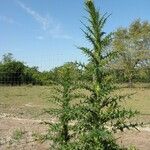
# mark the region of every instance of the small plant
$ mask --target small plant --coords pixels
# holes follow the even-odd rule
[[[130,146],[129,150],[139,150],[134,146]]]
[[[22,136],[26,133],[24,131],[20,129],[16,129],[13,133],[12,138],[13,140],[18,141],[24,137]]]
[[[57,118],[57,121],[53,123],[45,122],[45,124],[48,124],[50,128],[49,129],[47,134],[39,136],[39,139],[44,142],[45,140],[49,140],[53,142],[53,143],[51,146],[51,148],[60,150],[64,149],[64,150],[68,149],[69,150],[71,148],[70,145],[71,140],[74,136],[73,127],[74,127],[73,123],[72,125],[70,124],[75,115],[74,112],[74,105],[71,104],[72,100],[83,97],[83,94],[76,92],[75,91],[77,87],[75,83],[76,81],[76,77],[73,70],[68,66],[66,66],[63,68],[58,72],[59,76],[56,81],[53,81],[55,95],[52,96],[50,100],[51,101],[55,104],[56,104],[56,108],[46,110],[46,113],[50,114],[52,118]]]

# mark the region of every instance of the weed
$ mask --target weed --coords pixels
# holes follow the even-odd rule
[[[13,140],[18,141],[23,138],[23,136],[25,133],[26,132],[20,129],[16,129],[13,133],[12,138]]]

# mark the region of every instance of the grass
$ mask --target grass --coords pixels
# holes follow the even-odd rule
[[[11,115],[20,117],[29,118],[36,116],[38,116],[43,110],[43,108],[52,107],[55,105],[47,101],[52,93],[52,91],[51,87],[37,86],[13,86],[15,87],[7,86],[0,86],[0,113],[6,113],[11,114]]]
[[[123,103],[124,106],[128,108],[135,109],[141,112],[141,114],[146,115],[150,115],[150,89],[148,88],[141,88],[137,87],[139,88],[124,88],[119,90],[118,93],[121,94],[133,94],[128,100]]]
[[[53,94],[53,87],[43,86],[17,86],[13,87],[9,86],[0,86],[0,113],[8,113],[16,115],[14,116],[30,117],[37,116],[42,112],[43,108],[54,107],[55,107],[53,103],[48,102],[49,97]],[[150,120],[150,88],[144,88],[146,87],[142,85],[138,86],[135,86],[135,88],[122,88],[116,92],[120,94],[126,94],[135,93],[132,97],[132,98],[123,103],[124,107],[135,109],[139,111],[143,114],[143,118],[149,118]]]
[[[22,136],[26,133],[20,129],[16,129],[13,133],[12,138],[13,140],[18,141],[24,137]]]
[[[51,89],[50,87],[36,86],[13,86],[15,87],[7,86],[1,86],[0,89],[0,102],[2,103],[9,104],[20,105],[24,105],[28,103],[33,103],[31,104],[37,105],[42,107],[47,104],[45,100],[46,98],[50,94]]]

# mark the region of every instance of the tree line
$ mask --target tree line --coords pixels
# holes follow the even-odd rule
[[[2,59],[0,63],[0,84],[3,85],[15,85],[30,84],[32,83],[33,85],[38,84],[42,84],[41,77],[41,73],[39,72],[37,67],[31,67],[27,66],[22,62],[14,59],[12,54],[10,53],[6,53],[8,54],[4,54]]]

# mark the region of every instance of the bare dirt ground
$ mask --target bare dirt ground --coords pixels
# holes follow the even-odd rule
[[[34,140],[33,134],[36,133],[36,134],[45,133],[47,127],[42,125],[41,122],[43,121],[39,120],[37,120],[18,118],[5,116],[1,116],[0,121],[0,150],[38,150],[47,150],[49,146],[50,143],[41,143]],[[17,131],[22,133],[21,136],[20,135],[18,139],[15,139],[18,137],[14,137],[15,132],[17,132]]]
[[[0,116],[0,150],[46,150],[49,148],[49,142],[42,143],[35,141],[32,135],[35,133],[45,133],[47,129],[47,128],[45,125],[41,124],[42,120],[28,119],[19,118],[15,117],[10,117],[12,116],[8,114],[4,114]],[[145,127],[143,128],[139,128],[140,132],[138,131],[128,131],[124,133],[118,133],[116,136],[118,139],[119,137],[118,142],[122,145],[130,147],[134,146],[140,150],[150,150],[150,129],[149,127]],[[22,131],[23,135],[17,140],[16,141],[14,136],[13,138],[13,134],[19,129],[19,131]],[[50,121],[52,122],[55,120],[51,119]]]
[[[134,147],[134,145],[137,149],[142,150],[150,150],[150,128],[148,128],[144,127],[146,128],[141,128],[139,133],[139,131],[128,131],[124,133],[119,133],[119,136],[117,136],[121,138],[118,140],[121,145],[123,145],[127,147]]]

